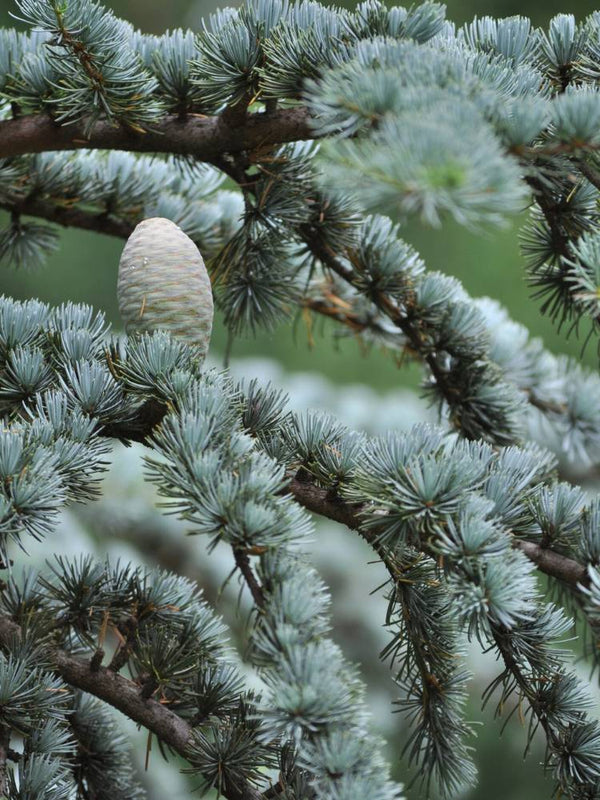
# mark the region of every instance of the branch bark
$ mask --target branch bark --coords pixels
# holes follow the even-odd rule
[[[10,746],[10,728],[5,725],[0,725],[0,797],[4,797],[6,792],[7,784],[6,762],[8,761]]]
[[[104,666],[92,672],[89,662],[75,657],[63,650],[57,649],[52,653],[51,659],[57,672],[68,685],[87,692],[104,701],[153,733],[163,742],[184,758],[188,758],[188,747],[192,738],[192,728],[186,721],[171,711],[164,705],[151,699],[143,699],[138,685]],[[16,637],[20,637],[20,627],[6,616],[0,616],[0,644],[7,646]],[[238,790],[230,787],[223,793],[227,800],[262,800],[262,793],[248,785]]]
[[[57,202],[35,197],[18,200],[0,200],[0,208],[16,213],[41,218],[65,227],[71,227],[100,233],[121,238],[127,239],[134,229],[137,221],[131,222],[123,218],[101,212],[95,212],[73,206],[61,205]]]
[[[221,116],[208,117],[190,114],[183,119],[175,115],[168,115],[156,122],[151,130],[140,134],[124,126],[106,121],[97,121],[87,135],[85,121],[67,125],[58,125],[48,114],[29,115],[0,122],[0,158],[57,150],[92,149],[126,150],[132,152],[157,152],[192,156],[199,160],[211,162],[227,153],[236,153],[265,146],[315,138],[309,123],[311,117],[303,106],[262,113],[247,114],[240,122],[225,119]]]
[[[236,565],[240,572],[251,594],[255,604],[258,609],[262,608],[265,602],[264,598],[263,589],[256,577],[252,569],[248,553],[237,548],[233,548],[233,552]]]
[[[312,483],[301,481],[294,477],[289,484],[289,490],[297,501],[309,510],[341,523],[352,529],[357,530],[366,541],[372,544],[375,537],[361,526],[360,514],[363,509],[363,505],[349,503]],[[579,585],[587,585],[588,579],[586,567],[577,561],[532,542],[513,537],[513,546],[523,552],[542,572],[575,588]]]

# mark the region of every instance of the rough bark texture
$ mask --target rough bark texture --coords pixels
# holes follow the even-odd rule
[[[171,711],[164,705],[152,699],[145,699],[142,695],[140,687],[132,681],[105,667],[93,669],[90,662],[73,656],[63,650],[57,648],[52,652],[51,657],[55,670],[67,684],[78,689],[85,691],[106,702],[153,733],[163,742],[184,758],[188,757],[187,749],[192,737],[192,729],[186,721]],[[6,616],[0,616],[0,645],[10,645],[11,640],[20,636],[20,627]],[[263,794],[248,785],[238,790],[230,788],[222,794],[229,800],[261,800]],[[0,730],[0,762],[2,755],[2,734]]]
[[[120,125],[106,121],[97,121],[87,135],[85,122],[60,126],[48,115],[30,115],[0,122],[0,158],[57,150],[92,149],[126,150],[132,152],[156,152],[188,155],[203,161],[213,161],[228,153],[237,153],[247,150],[293,141],[315,138],[310,128],[308,111],[303,106],[264,113],[247,114],[240,121],[220,116],[208,117],[192,114],[182,119],[172,114],[156,121],[151,131],[139,133]]]

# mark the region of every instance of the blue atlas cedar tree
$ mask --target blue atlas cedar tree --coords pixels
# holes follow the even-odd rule
[[[579,23],[564,13],[542,31],[522,17],[477,19],[460,29],[445,19],[443,6],[429,2],[406,9],[368,0],[350,11],[309,1],[257,0],[212,14],[200,31],[145,35],[91,0],[16,0],[15,14],[31,31],[0,29],[0,207],[8,212],[0,236],[0,257],[19,268],[37,267],[58,244],[58,224],[128,238],[120,278],[121,306],[132,335],[111,339],[102,315],[85,306],[0,300],[0,548],[6,570],[0,598],[0,794],[12,800],[143,797],[124,742],[107,707],[118,708],[186,762],[197,786],[233,800],[390,800],[401,796],[371,725],[361,680],[330,634],[329,594],[302,549],[313,528],[308,510],[340,522],[367,541],[387,570],[389,657],[410,729],[407,755],[426,786],[452,798],[476,782],[472,728],[464,717],[469,678],[464,652],[467,638],[498,655],[497,675],[483,698],[520,711],[529,733],[546,737],[545,764],[561,797],[600,798],[600,729],[587,691],[558,643],[579,619],[593,665],[600,657],[600,501],[559,478],[557,457],[589,469],[600,463],[600,377],[570,360],[550,354],[492,300],[474,300],[455,279],[428,269],[398,228],[411,215],[436,226],[449,217],[471,227],[495,224],[532,205],[522,244],[535,294],[558,325],[588,321],[594,339],[600,317],[600,14]],[[439,424],[371,438],[322,413],[292,414],[277,389],[202,368],[213,302],[198,250],[206,260],[218,306],[232,335],[272,327],[299,310],[329,318],[362,339],[423,363],[425,393],[439,410]],[[49,541],[63,505],[96,498],[112,438],[146,443],[148,476],[195,533],[226,544],[255,604],[247,654],[263,688],[252,691],[228,648],[225,627],[191,581],[158,569],[144,570],[119,562],[57,556],[41,574],[10,571],[11,551],[32,537]],[[536,566],[560,597],[557,605],[538,586]],[[169,285],[175,268],[182,286]]]

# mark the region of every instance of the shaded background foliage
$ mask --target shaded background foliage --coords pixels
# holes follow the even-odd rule
[[[579,357],[585,330],[567,339],[548,319],[542,318],[526,284],[522,257],[519,252],[517,232],[523,219],[502,230],[471,232],[447,222],[441,230],[425,229],[411,223],[404,236],[419,250],[429,267],[458,277],[472,296],[488,295],[503,303],[515,320],[525,323],[533,335],[541,336],[549,349]],[[271,334],[235,341],[234,356],[268,356],[280,362],[287,373],[309,371],[322,373],[345,393],[344,385],[364,382],[381,393],[417,384],[418,369],[399,370],[391,357],[379,352],[370,352],[367,361],[356,343],[348,339],[336,340],[337,353],[330,348],[333,331],[321,321],[310,331],[302,317]],[[91,303],[106,312],[110,321],[119,326],[115,287],[122,242],[80,231],[69,231],[61,238],[61,247],[42,272],[13,271],[3,268],[0,274],[0,292],[19,298],[36,297],[53,304],[68,300]],[[132,503],[131,492],[138,492],[136,457],[120,461],[105,494],[119,502],[124,514],[114,517],[114,502],[78,510],[64,530],[62,545],[68,549],[70,535],[86,526],[90,547],[106,547],[106,532],[110,531],[110,545],[127,539],[127,526],[145,530],[145,538],[136,545],[148,555],[174,559],[173,543],[181,541],[181,530],[170,529],[158,512],[148,511],[146,496]],[[352,564],[341,563],[337,572],[331,569],[331,552],[340,553],[338,532],[330,525],[320,530],[320,564],[337,600],[338,635],[349,657],[362,663],[364,676],[374,685],[390,681],[387,669],[373,657],[385,640],[369,639],[368,614],[380,616],[378,600],[364,606],[364,594],[378,584],[375,568],[351,592],[342,575]],[[480,784],[469,797],[545,798],[551,787],[540,774],[535,753],[524,764],[520,757],[526,740],[515,719],[508,726],[500,746],[497,739],[498,722],[492,722],[473,706],[471,718],[485,721],[478,738]],[[545,0],[448,0],[448,17],[458,24],[489,13],[497,17],[519,14],[530,16],[535,25],[545,25],[555,13],[570,12],[580,18],[595,10],[595,4],[586,0]],[[218,6],[211,0],[171,0],[170,4],[142,0],[113,0],[104,4],[149,34],[178,26],[197,28],[201,19]],[[216,595],[219,576],[203,569],[200,545],[197,539],[181,547],[179,567],[184,563],[211,595]],[[299,376],[295,388],[303,386],[313,405],[324,403],[336,393],[328,384],[318,384],[320,390],[306,391],[307,378]],[[216,362],[222,357],[227,342],[223,326],[218,322],[211,351]],[[14,9],[10,0],[0,0],[1,25],[13,25],[7,14]],[[593,347],[587,348],[582,361],[595,368],[598,357]],[[399,720],[390,720],[388,708],[382,702],[382,722],[388,729]],[[391,427],[401,421],[392,413],[383,422]],[[369,559],[357,541],[358,561]],[[375,403],[374,395],[363,395],[363,404]],[[285,379],[284,373],[275,372],[274,381]],[[398,765],[397,776],[404,777],[403,765]],[[130,545],[120,544],[125,556]],[[418,788],[407,794],[418,797]]]

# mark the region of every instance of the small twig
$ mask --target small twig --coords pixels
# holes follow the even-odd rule
[[[517,662],[512,651],[505,641],[510,632],[496,627],[492,629],[492,633],[496,647],[501,656],[505,666],[506,670],[513,678],[521,694],[528,702],[532,713],[538,721],[544,731],[549,746],[556,743],[556,736],[548,722],[547,714],[541,706],[520,666]]]
[[[223,361],[223,368],[228,369],[230,365],[230,360],[234,342],[235,337],[233,331],[229,329],[227,336],[225,351]]]
[[[10,756],[11,751],[10,748],[10,728],[5,725],[0,725],[0,797],[5,797],[7,779],[6,768],[6,763]]]
[[[430,348],[424,341],[417,325],[415,325],[393,299],[383,291],[376,290],[371,293],[370,297],[376,307],[382,311],[398,328],[405,336],[411,348],[427,365],[436,382],[437,387],[451,407],[456,403],[456,389],[449,383],[447,371],[442,368],[438,362],[437,353]],[[354,288],[356,281],[356,277],[354,271],[343,263],[331,249],[326,246],[310,226],[307,224],[299,227],[299,233],[312,252],[323,264],[327,268],[331,270]]]
[[[167,406],[154,398],[150,398],[144,402],[135,415],[126,421],[113,423],[103,426],[99,431],[99,435],[103,437],[146,443],[157,425],[161,422],[167,412]]]
[[[526,178],[527,182],[534,192],[535,199],[547,222],[552,238],[552,246],[555,253],[562,259],[569,259],[571,255],[569,244],[569,238],[563,229],[561,222],[561,206],[554,198],[549,195],[548,190],[540,179],[532,176]]]
[[[268,789],[263,793],[264,800],[271,800],[277,797],[285,791],[285,786],[281,779],[280,779]]]
[[[101,665],[105,654],[105,652],[100,646],[96,651],[92,657],[90,661],[90,670],[93,672],[97,672]]]
[[[125,634],[124,641],[120,643],[111,660],[108,669],[117,673],[125,666],[130,656],[132,651],[138,624],[137,620],[133,617],[128,617],[119,627],[119,632],[121,635]]]
[[[368,330],[378,336],[389,338],[392,331],[388,330],[375,319],[367,319],[362,317],[358,314],[350,307],[346,309],[340,307],[334,303],[328,303],[323,299],[307,297],[302,299],[301,303],[302,307],[343,324],[355,333],[362,333]]]
[[[256,606],[261,609],[264,605],[264,597],[263,590],[254,573],[251,566],[249,557],[247,552],[235,547],[233,550],[236,565],[240,571],[250,591]]]
[[[539,159],[550,158],[563,155],[567,156],[581,153],[582,151],[589,152],[597,152],[600,148],[600,144],[589,142],[582,146],[581,142],[556,142],[556,143],[532,146],[518,145],[509,148],[509,152],[516,157],[535,161]]]

